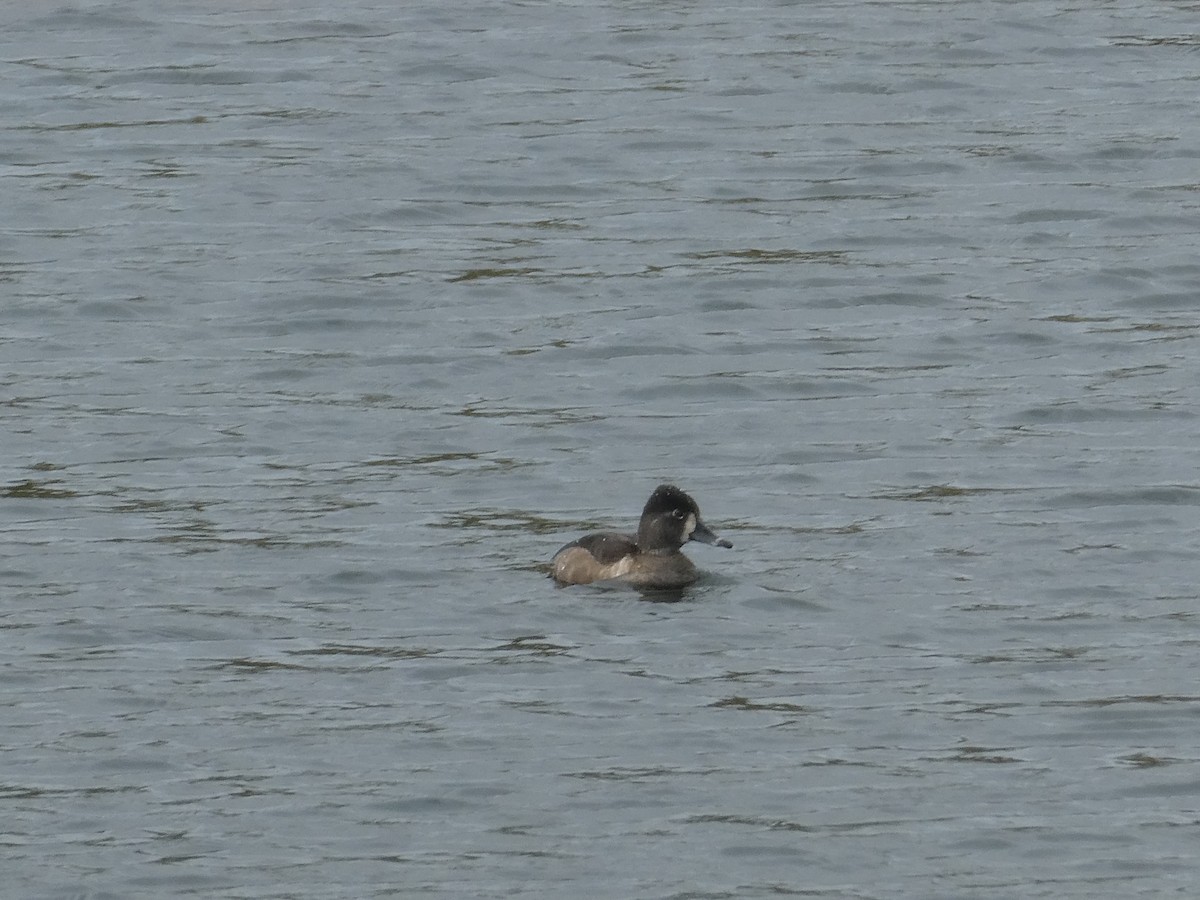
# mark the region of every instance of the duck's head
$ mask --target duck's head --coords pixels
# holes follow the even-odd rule
[[[732,548],[732,542],[720,538],[704,524],[697,504],[689,495],[674,485],[665,484],[657,486],[644,507],[638,528],[637,543],[643,552],[675,551],[691,540],[727,548]]]

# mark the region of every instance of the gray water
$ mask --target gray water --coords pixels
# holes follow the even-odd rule
[[[159,4],[8,5],[0,15],[0,530],[0,864],[6,897],[1072,898],[1194,896],[1200,891],[1198,340],[1200,336],[1200,23],[1195,2],[835,2],[740,4],[649,2]],[[683,485],[734,548],[688,550],[706,576],[676,597],[551,584],[543,566],[558,545],[592,527],[627,528],[660,480]]]

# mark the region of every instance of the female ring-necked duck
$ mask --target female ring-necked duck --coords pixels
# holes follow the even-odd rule
[[[551,560],[552,577],[561,584],[586,584],[595,581],[614,579],[640,587],[653,588],[678,588],[693,582],[697,576],[695,565],[679,550],[689,539],[731,549],[732,542],[720,538],[703,523],[698,506],[690,496],[673,485],[663,484],[656,488],[644,507],[636,536],[607,532],[589,534],[562,547]]]

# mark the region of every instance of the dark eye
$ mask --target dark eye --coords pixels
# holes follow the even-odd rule
[[[679,520],[683,520],[686,516],[685,511],[680,509],[676,509],[671,512],[672,517]]]

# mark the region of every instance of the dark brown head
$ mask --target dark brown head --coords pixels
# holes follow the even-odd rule
[[[637,543],[641,552],[665,552],[676,551],[687,541],[692,540],[728,548],[732,546],[731,542],[720,538],[703,523],[698,506],[690,496],[673,485],[664,484],[657,487],[644,507],[638,528]]]

